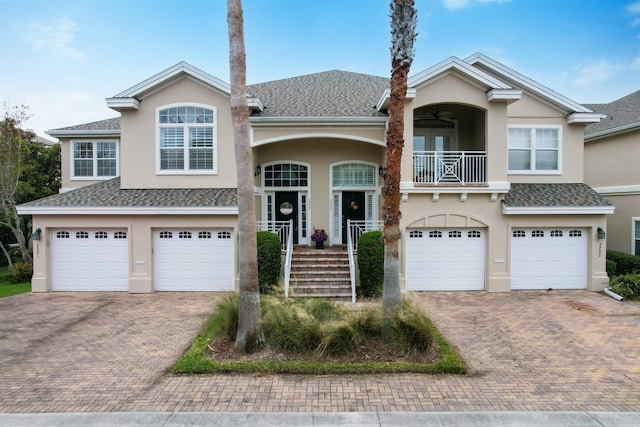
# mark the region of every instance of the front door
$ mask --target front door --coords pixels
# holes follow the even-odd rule
[[[347,220],[354,220],[363,221],[366,219],[365,214],[366,210],[365,201],[365,192],[342,191],[342,243],[347,244],[347,235],[348,231],[347,226]]]
[[[286,221],[293,220],[293,243],[298,245],[298,192],[275,192],[275,221]]]

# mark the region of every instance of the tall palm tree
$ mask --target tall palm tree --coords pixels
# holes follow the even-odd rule
[[[250,145],[249,112],[246,95],[246,57],[244,44],[243,15],[241,0],[228,0],[228,8],[227,15],[230,51],[231,110],[233,126],[235,157],[237,173],[238,222],[239,266],[239,291],[238,324],[235,346],[235,351],[249,353],[261,348],[264,342],[260,319],[260,303],[258,277],[257,248],[251,150]]]
[[[386,165],[384,175],[382,212],[384,224],[384,277],[383,300],[383,315],[386,320],[393,311],[401,308],[401,294],[399,280],[400,266],[398,253],[399,225],[401,216],[400,207],[400,167],[404,142],[404,115],[407,87],[407,80],[414,54],[413,46],[417,35],[416,31],[417,15],[414,6],[414,0],[392,0],[390,4],[391,14],[391,57],[392,67],[390,85],[390,102],[388,110],[389,116],[388,128],[386,138]],[[386,327],[383,331],[384,338],[389,339],[391,331]]]

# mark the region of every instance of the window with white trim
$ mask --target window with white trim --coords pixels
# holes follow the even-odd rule
[[[72,170],[72,178],[87,179],[112,178],[118,176],[118,145],[116,141],[72,141],[71,146]]]
[[[633,222],[634,228],[634,232],[633,236],[634,236],[633,254],[635,255],[639,255],[640,257],[640,219],[634,218],[634,224]]]
[[[158,169],[161,172],[179,173],[183,172],[198,173],[215,173],[217,169],[216,109],[199,106],[184,106],[166,107],[158,110],[158,136],[159,140]]]
[[[561,128],[558,126],[552,127],[530,126],[508,126],[508,168],[510,173],[557,173],[561,171]]]

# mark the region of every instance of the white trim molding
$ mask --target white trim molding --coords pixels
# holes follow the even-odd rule
[[[640,121],[636,122],[630,123],[609,129],[604,130],[587,135],[586,134],[584,138],[585,142],[593,141],[605,137],[632,131],[636,130],[640,130]]]
[[[507,193],[510,191],[510,182],[500,182],[496,181],[490,182],[485,186],[463,186],[465,185],[455,186],[450,185],[442,186],[438,185],[426,186],[415,186],[414,182],[410,181],[402,181],[400,184],[400,191],[403,193],[417,193],[430,194],[434,193],[449,194],[467,193],[472,194],[483,194],[488,193],[492,194]]]
[[[153,206],[137,207],[60,207],[38,206],[17,206],[18,214],[23,215],[238,215],[238,207],[157,207]]]
[[[505,215],[590,215],[613,214],[615,209],[615,206],[546,206],[540,207],[520,206],[516,207],[510,206],[505,206],[503,203],[502,212]]]
[[[606,187],[602,187],[594,188],[594,190],[600,194],[605,195],[640,195],[640,184],[638,185],[616,186]]]

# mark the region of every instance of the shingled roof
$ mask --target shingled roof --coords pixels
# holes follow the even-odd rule
[[[608,104],[584,104],[595,112],[608,116],[599,122],[587,125],[585,129],[585,136],[586,136],[627,125],[637,122],[640,127],[640,90],[639,90]]]
[[[57,133],[55,132],[59,131],[88,131],[111,130],[120,130],[120,117],[113,118],[77,125],[55,129],[49,132]]]
[[[235,188],[206,189],[120,189],[120,177],[47,197],[20,205],[20,210],[36,207],[69,208],[159,208],[208,208],[237,207],[237,192]]]
[[[386,114],[378,112],[375,107],[377,102],[385,89],[389,87],[389,79],[382,77],[337,70],[328,71],[251,85],[247,87],[247,95],[259,98],[265,108],[262,112],[251,115],[255,117],[385,117]]]
[[[502,204],[508,207],[604,207],[613,206],[613,204],[587,185],[582,183],[540,184],[531,184],[513,183]]]

